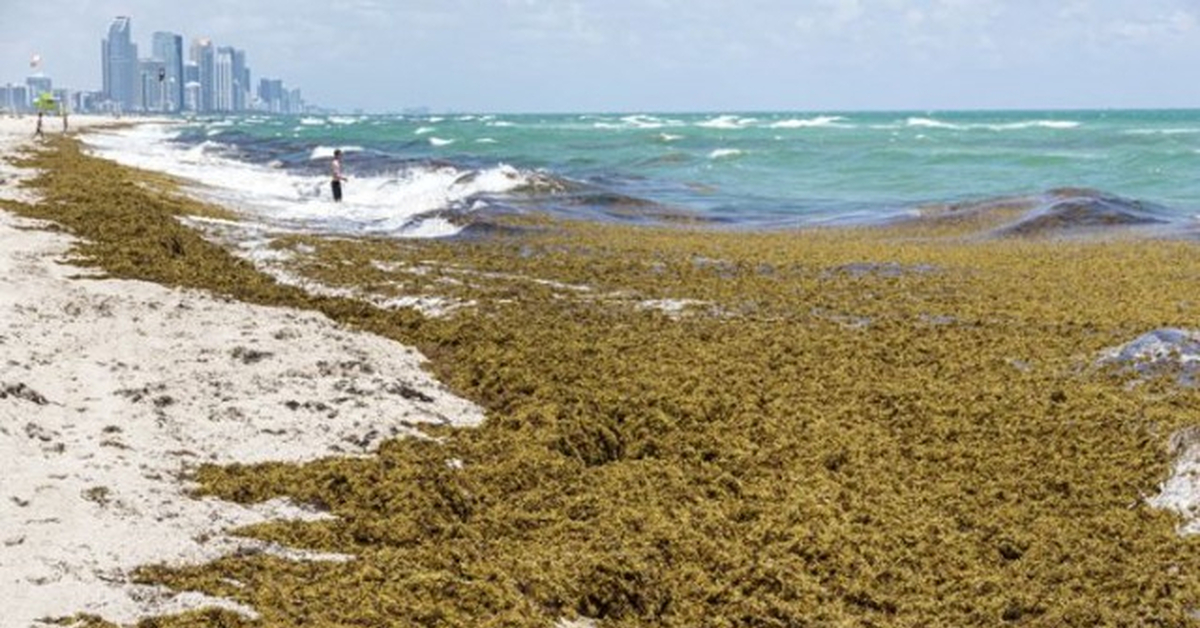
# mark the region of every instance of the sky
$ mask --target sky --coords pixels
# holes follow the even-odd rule
[[[679,112],[1118,108],[1200,108],[1200,0],[203,0],[0,0],[0,83],[25,82],[32,54],[42,55],[41,70],[60,87],[100,89],[100,42],[115,15],[131,16],[135,43],[147,57],[153,31],[182,33],[186,48],[198,36],[246,50],[255,85],[265,75],[302,89],[308,102],[345,111],[387,112],[422,106],[444,112]]]

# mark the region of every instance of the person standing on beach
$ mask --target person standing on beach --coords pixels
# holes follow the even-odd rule
[[[43,112],[39,111],[37,115],[37,119],[35,132],[34,136],[35,138],[44,139],[43,126]]]
[[[334,202],[341,202],[342,198],[342,182],[346,180],[342,173],[342,151],[339,149],[335,149],[333,159],[331,163],[331,173],[332,179],[331,184]]]

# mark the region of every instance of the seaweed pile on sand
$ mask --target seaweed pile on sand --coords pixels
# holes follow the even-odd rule
[[[429,439],[389,440],[374,457],[201,469],[200,493],[246,503],[285,495],[329,511],[329,521],[265,523],[239,533],[300,548],[354,555],[349,562],[291,562],[267,555],[230,556],[202,567],[146,567],[140,579],[236,600],[261,613],[255,621],[218,611],[147,620],[146,626],[550,626],[563,619],[593,619],[601,626],[1190,625],[1200,602],[1200,547],[1177,532],[1178,516],[1147,505],[1169,470],[1168,439],[1200,416],[1200,396],[1168,372],[1131,387],[1129,370],[1096,366],[1101,352],[1156,328],[1195,328],[1200,257],[1193,243],[959,239],[945,224],[926,234],[919,227],[757,234],[546,223],[495,237],[437,243],[283,237],[273,245],[289,254],[288,272],[328,287],[451,298],[470,304],[436,319],[280,286],[176,220],[196,207],[137,181],[140,174],[83,155],[69,142],[30,158],[43,204],[5,207],[58,222],[89,241],[78,252],[111,274],[202,288],[235,298],[321,310],[334,319],[419,346],[448,385],[487,407],[489,419],[479,429],[428,429]]]

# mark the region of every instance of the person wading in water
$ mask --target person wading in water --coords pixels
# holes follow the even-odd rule
[[[331,165],[331,175],[332,179],[331,183],[333,198],[334,202],[341,202],[342,198],[342,182],[346,180],[342,173],[342,151],[336,148]]]

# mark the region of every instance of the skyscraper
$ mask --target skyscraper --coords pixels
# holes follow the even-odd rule
[[[206,113],[213,111],[215,106],[215,49],[211,40],[203,38],[194,41],[191,51],[192,60],[198,67],[199,98],[197,112]]]
[[[184,109],[191,112],[199,112],[201,99],[201,86],[199,80],[199,65],[193,61],[189,61],[184,66]]]
[[[140,59],[138,63],[137,92],[137,109],[146,112],[162,112],[162,99],[163,95],[160,83],[158,79],[159,73],[164,70],[162,61],[154,58]]]
[[[29,98],[34,101],[43,94],[52,92],[53,88],[52,79],[39,72],[38,74],[31,76],[26,79],[26,85],[28,89]]]
[[[216,49],[214,80],[214,103],[213,110],[223,112],[229,112],[234,110],[234,92],[235,88],[234,67],[234,49],[230,47],[221,47]]]
[[[138,62],[137,47],[132,42],[131,21],[129,17],[120,16],[115,19],[109,28],[108,37],[102,41],[102,68],[104,96],[115,105],[126,110],[135,110],[137,103],[137,84]]]
[[[153,57],[162,61],[165,72],[164,85],[161,86],[165,96],[165,102],[161,103],[165,111],[178,112],[182,110],[184,102],[184,89],[185,85],[183,52],[182,48],[183,40],[182,36],[167,32],[155,32],[153,36]]]
[[[246,65],[246,55],[244,50],[233,49],[232,54],[232,70],[233,88],[232,111],[245,111],[247,107],[249,85],[248,72]]]

